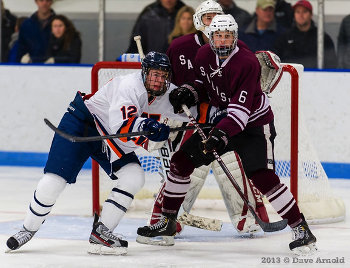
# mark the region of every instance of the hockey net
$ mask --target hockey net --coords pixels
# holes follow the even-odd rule
[[[282,182],[289,186],[292,193],[296,199],[301,210],[310,223],[318,223],[335,222],[344,220],[345,214],[345,207],[343,201],[335,196],[330,187],[327,176],[319,160],[307,131],[302,112],[299,106],[299,95],[302,81],[303,65],[292,64],[284,64],[282,79],[274,91],[269,95],[271,104],[275,115],[275,123],[277,134],[275,141],[275,151],[276,171]],[[135,197],[132,208],[137,209],[146,209],[151,210],[153,199],[161,184],[161,177],[157,174],[162,165],[157,157],[157,152],[149,153],[141,148],[136,151],[146,175],[146,182],[144,187]],[[140,71],[140,62],[98,62],[92,69],[91,89],[93,93],[115,76]],[[93,196],[93,212],[99,213],[102,204],[107,197],[112,186],[111,181],[94,160],[92,164]],[[205,204],[209,203],[208,207],[212,207],[214,200],[220,199],[221,195],[214,179],[208,178],[198,198],[204,200],[213,199],[209,202],[202,202]]]

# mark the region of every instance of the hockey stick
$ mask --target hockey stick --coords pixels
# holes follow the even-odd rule
[[[248,199],[243,194],[241,189],[237,183],[227,167],[217,152],[214,149],[213,154],[215,158],[234,187],[244,202],[248,207],[249,210],[252,214],[257,222],[261,227],[264,232],[272,232],[282,230],[287,226],[288,220],[284,219],[280,221],[271,223],[262,221],[255,211]],[[184,111],[190,120],[190,121],[196,128],[198,132],[202,139],[202,140],[206,140],[207,138],[203,131],[192,115],[190,111],[186,105],[182,105],[182,107]]]
[[[139,34],[138,36],[134,36],[134,40],[136,43],[137,47],[140,57],[141,60],[146,56],[144,55],[142,46],[141,41],[141,37]]]
[[[120,138],[125,137],[131,137],[135,136],[148,135],[153,133],[150,131],[143,131],[126,133],[120,134],[120,133],[102,136],[95,136],[87,137],[75,136],[67,133],[54,126],[48,119],[44,118],[44,121],[49,128],[50,128],[56,133],[66,139],[72,142],[87,142],[98,141],[108,139]],[[182,131],[197,128],[194,126],[184,126],[182,127],[170,128],[170,132]],[[209,128],[212,127],[208,125],[204,125],[203,128]]]

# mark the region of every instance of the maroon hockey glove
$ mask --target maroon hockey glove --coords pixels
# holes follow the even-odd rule
[[[225,148],[228,143],[228,137],[226,133],[224,131],[217,128],[214,128],[210,131],[208,139],[206,140],[203,141],[203,151],[206,155],[207,152],[213,152],[214,150],[219,154],[224,151]]]
[[[185,84],[171,91],[169,95],[169,100],[172,105],[174,109],[174,113],[183,113],[182,106],[184,104],[189,108],[197,103],[198,99],[198,95],[194,88],[189,85]]]

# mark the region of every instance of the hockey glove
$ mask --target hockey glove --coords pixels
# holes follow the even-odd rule
[[[228,143],[228,137],[226,133],[224,131],[217,128],[213,128],[210,132],[208,138],[202,142],[203,144],[203,150],[204,154],[208,153],[209,152],[213,152],[214,150],[219,154],[223,152],[225,148]]]
[[[149,131],[152,133],[147,135],[146,136],[149,140],[157,142],[167,140],[169,136],[170,130],[169,126],[168,126],[157,121],[153,119],[149,118],[150,119],[145,119],[140,125],[139,129],[141,129],[144,131]]]
[[[174,113],[183,113],[182,106],[184,104],[188,107],[190,107],[196,104],[198,100],[198,95],[194,88],[187,84],[185,84],[171,91],[169,95],[169,100],[172,105],[174,109]]]

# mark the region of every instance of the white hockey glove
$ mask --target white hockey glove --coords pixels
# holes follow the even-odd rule
[[[260,82],[262,91],[268,94],[272,92],[278,84],[282,76],[282,68],[280,58],[274,53],[270,51],[256,51],[255,54],[260,64],[261,68],[261,73]]]

